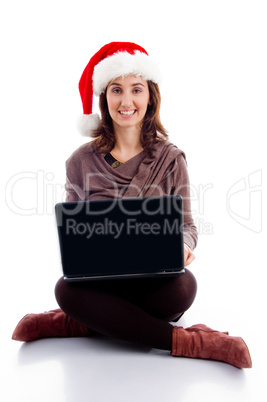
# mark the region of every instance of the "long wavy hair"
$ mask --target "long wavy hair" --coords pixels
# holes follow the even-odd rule
[[[160,120],[160,113],[161,97],[158,85],[151,81],[147,81],[150,95],[150,103],[147,108],[145,116],[141,124],[141,143],[143,148],[147,155],[151,156],[151,146],[159,141],[165,141],[168,139],[168,135]],[[99,106],[101,113],[101,123],[98,129],[93,132],[91,136],[96,139],[95,140],[96,145],[100,153],[104,155],[112,150],[115,144],[115,138],[112,119],[109,113],[106,95],[106,91],[100,95],[99,102]]]

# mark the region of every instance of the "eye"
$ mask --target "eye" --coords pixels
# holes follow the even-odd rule
[[[121,89],[117,87],[118,88],[115,87],[113,88],[112,89],[112,93],[117,94],[119,94],[121,91]]]
[[[138,94],[142,92],[143,91],[139,88],[136,88],[132,91],[136,94]]]

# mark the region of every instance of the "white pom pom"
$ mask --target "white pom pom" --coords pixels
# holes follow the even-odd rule
[[[98,114],[92,114],[88,115],[84,114],[77,119],[77,126],[79,131],[81,135],[86,136],[90,136],[93,130],[96,130],[100,125],[100,118]]]

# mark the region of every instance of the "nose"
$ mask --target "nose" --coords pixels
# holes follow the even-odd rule
[[[130,92],[126,91],[125,91],[122,96],[121,101],[121,106],[123,106],[125,108],[130,108],[132,105],[132,97]]]

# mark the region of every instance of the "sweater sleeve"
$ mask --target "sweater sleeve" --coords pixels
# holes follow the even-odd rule
[[[72,185],[68,176],[67,174],[66,179],[65,189],[66,191],[66,202],[69,202],[80,201],[80,199],[77,192],[74,189],[73,185]]]
[[[66,162],[66,181],[65,185],[66,195],[66,202],[80,201],[84,199],[83,185],[82,180],[83,176],[81,171],[81,167],[78,159],[74,153]]]
[[[173,181],[172,194],[178,194],[182,197],[183,201],[184,227],[184,241],[192,250],[196,247],[198,239],[198,235],[196,226],[192,217],[191,209],[190,188],[189,178],[187,168],[187,166],[184,154],[179,154],[175,161],[173,173]]]

